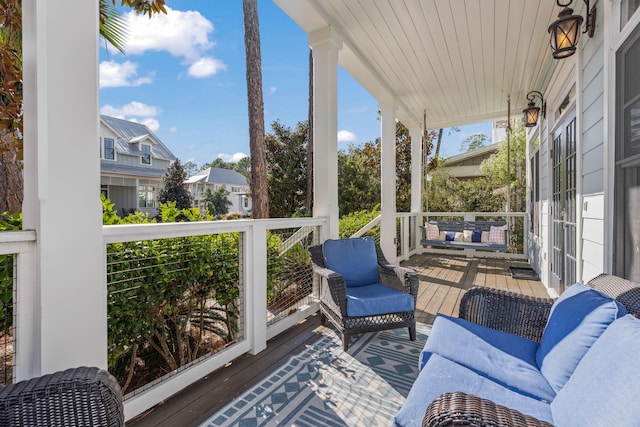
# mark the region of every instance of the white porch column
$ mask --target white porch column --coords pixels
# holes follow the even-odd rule
[[[422,130],[418,127],[413,126],[409,129],[411,140],[411,213],[422,212],[422,191],[423,187],[422,178]]]
[[[342,47],[342,39],[330,26],[308,34],[309,44],[313,51],[314,69],[313,75],[314,95],[314,191],[313,217],[329,217],[328,229],[322,238],[338,238],[338,177],[337,142],[337,76],[338,54]]]
[[[49,1],[23,0],[24,94],[24,145],[25,149],[24,180],[24,228],[36,230],[37,244],[32,298],[24,301],[19,287],[17,303],[18,322],[30,322],[17,325],[16,375],[19,380],[75,366],[86,365],[107,368],[107,348],[105,247],[103,243],[100,192],[98,88],[98,2],[70,0]]]
[[[415,224],[416,230],[420,230],[417,227],[421,225],[422,220],[422,216],[416,214],[422,213],[422,192],[423,188],[422,175],[422,129],[417,126],[412,126],[409,130],[411,141],[411,212],[417,215]],[[421,237],[419,232],[414,233],[415,242],[413,242],[417,248]]]
[[[392,99],[380,101],[379,106],[381,113],[381,220],[380,224],[381,232],[381,247],[388,261],[392,263],[396,262],[397,255],[396,244],[396,158],[395,137],[396,133],[395,112],[395,105]]]

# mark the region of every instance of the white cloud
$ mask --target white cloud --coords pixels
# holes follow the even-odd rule
[[[275,86],[271,86],[269,89],[269,94],[272,95],[276,93],[277,88]]]
[[[340,130],[337,135],[338,142],[343,142],[354,143],[358,141],[357,137],[353,132],[346,130]]]
[[[155,73],[151,73],[145,77],[138,77],[137,69],[138,64],[127,60],[123,63],[118,63],[114,61],[104,61],[99,64],[100,88],[110,87],[137,86],[152,83]]]
[[[169,128],[169,133],[171,133],[172,134],[177,132],[177,127],[175,126],[173,126]]]
[[[121,107],[115,107],[108,104],[104,106],[100,109],[101,114],[122,118],[130,116],[143,117],[156,116],[158,113],[158,108],[154,106],[148,105],[141,102],[133,101]]]
[[[130,102],[130,103],[120,107],[115,107],[108,104],[100,108],[100,113],[106,115],[131,121],[144,124],[153,132],[157,131],[160,127],[159,120],[154,116],[158,116],[159,110],[157,107],[134,101]]]
[[[140,55],[148,51],[166,51],[175,57],[182,58],[185,64],[189,65],[189,76],[200,78],[211,76],[219,70],[225,70],[226,66],[223,61],[205,55],[216,43],[209,39],[214,30],[214,25],[197,11],[179,11],[166,6],[167,14],[157,14],[151,19],[144,15],[138,15],[132,11],[125,15],[129,27],[126,49],[128,55]]]
[[[226,70],[227,66],[221,61],[214,58],[208,57],[202,57],[195,62],[189,67],[188,72],[189,75],[196,78],[203,78],[211,76],[216,74],[220,70]]]
[[[218,157],[219,158],[228,163],[236,163],[242,159],[242,158],[247,157],[247,155],[243,153],[239,152],[232,155],[228,154],[219,154]]]

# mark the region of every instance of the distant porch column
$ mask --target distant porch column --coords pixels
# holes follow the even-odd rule
[[[314,68],[313,73],[313,96],[314,104],[313,109],[314,131],[314,192],[313,217],[327,217],[329,221],[328,228],[321,238],[338,238],[338,221],[339,217],[338,200],[337,108],[337,76],[338,54],[342,47],[341,37],[330,27],[325,27],[308,35],[309,39],[309,44],[313,51]]]
[[[422,212],[422,192],[423,188],[422,177],[422,129],[417,126],[413,126],[409,129],[411,141],[411,213],[418,214]],[[417,227],[421,225],[422,219],[421,215],[416,217],[415,231],[419,229]],[[416,248],[420,238],[420,233],[414,232]]]
[[[393,99],[379,100],[379,106],[381,113],[381,204],[380,241],[381,247],[388,261],[392,263],[396,262],[397,254],[396,243],[396,146],[395,136],[396,134],[396,108]]]
[[[105,248],[103,243],[100,186],[98,90],[98,1],[59,0],[55,2],[32,0],[23,0],[24,94],[24,179],[23,228],[36,231],[37,241],[32,280],[25,281],[18,278],[16,345],[16,379],[20,380],[63,369],[84,365],[107,368],[107,324]]]

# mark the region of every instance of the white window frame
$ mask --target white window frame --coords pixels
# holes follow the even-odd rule
[[[147,144],[141,144],[140,149],[142,153],[141,158],[140,156],[140,161],[142,165],[150,165],[152,164],[151,151],[151,145]],[[147,157],[148,155],[148,162],[145,162],[145,157]],[[145,148],[148,148],[148,153],[145,153]]]
[[[115,138],[105,137],[103,137],[102,139],[101,154],[101,158],[105,160],[114,161],[116,160]],[[106,141],[108,140],[112,142],[113,158],[110,158],[106,157]]]

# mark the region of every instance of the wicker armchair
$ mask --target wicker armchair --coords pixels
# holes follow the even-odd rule
[[[108,372],[94,367],[79,367],[23,381],[0,388],[0,426],[92,426],[111,427],[124,426],[124,414],[122,397],[118,383]]]
[[[326,266],[323,254],[322,244],[309,248],[313,271],[320,276],[320,305],[321,319],[323,323],[328,319],[336,328],[342,336],[344,350],[348,349],[350,336],[354,334],[407,327],[411,341],[416,340],[416,324],[414,310],[369,316],[359,317],[350,317],[347,313],[347,298],[346,283],[344,277]],[[414,308],[417,296],[419,282],[416,273],[410,269],[391,265],[385,258],[380,246],[375,244],[378,263],[379,282],[384,285],[393,289],[411,294],[413,296]]]
[[[487,327],[519,335],[539,342],[545,327],[554,300],[527,296],[510,292],[487,288],[472,288],[465,293],[461,300],[459,317]],[[497,404],[492,401],[462,392],[442,394],[428,406],[423,421],[423,427],[460,425],[471,426],[529,426],[534,427],[551,425],[517,411]],[[640,284],[615,276],[602,274],[586,284],[616,299],[626,308],[628,313],[640,318]]]

